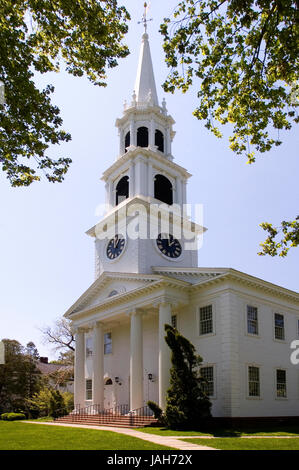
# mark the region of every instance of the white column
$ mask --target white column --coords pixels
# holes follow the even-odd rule
[[[122,156],[125,152],[125,148],[124,135],[124,131],[125,130],[121,129],[119,131],[120,144],[119,148],[120,156]]]
[[[182,184],[181,179],[182,178],[176,177],[176,202],[177,204],[181,204],[183,203],[182,198]]]
[[[115,205],[115,199],[114,201],[115,192],[113,188],[113,183],[111,179],[109,181],[109,205],[111,210]]]
[[[92,385],[93,389],[92,394],[93,400],[93,404],[99,405],[102,410],[104,406],[104,379],[103,381],[104,373],[104,355],[103,332],[103,328],[101,322],[97,322],[94,324],[93,335],[93,378]]]
[[[151,119],[150,124],[149,141],[149,147],[151,150],[155,150],[155,123],[153,119]]]
[[[148,196],[150,197],[154,197],[154,191],[153,182],[154,184],[153,177],[153,168],[152,163],[149,159],[148,162]]]
[[[171,138],[170,127],[168,127],[166,133],[166,141],[165,150],[167,155],[170,155],[171,153]]]
[[[136,133],[134,120],[131,120],[130,125],[130,145],[135,146],[137,145],[137,137]]]
[[[142,318],[142,314],[135,311],[131,313],[130,349],[130,408],[131,410],[142,407],[144,405],[143,400],[143,341]]]
[[[145,176],[146,163],[143,157],[139,155],[135,159],[135,194],[136,196],[141,195],[145,195],[145,193],[147,182]]]
[[[188,181],[184,180],[182,182],[182,198],[183,204],[186,204],[187,202],[187,182]]]
[[[129,173],[129,196],[130,198],[134,197],[135,193],[135,186],[134,169],[134,162],[132,161],[130,162]]]
[[[165,324],[171,324],[171,304],[165,301],[160,303],[159,308],[159,405],[164,411],[166,406],[166,392],[169,387],[170,373],[171,362],[170,357],[171,357],[171,353],[170,349],[165,340],[166,333],[164,328]]]
[[[85,337],[84,330],[78,328],[75,334],[75,363],[74,386],[74,402],[75,406],[82,408],[85,406]]]

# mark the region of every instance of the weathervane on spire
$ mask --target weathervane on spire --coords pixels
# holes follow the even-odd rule
[[[147,19],[147,15],[150,5],[146,4],[148,3],[146,1],[144,4],[144,11],[143,15],[142,20],[138,22],[138,24],[142,24],[143,23],[145,31],[146,34],[147,32],[147,24],[148,22],[154,20],[152,19],[153,18]]]

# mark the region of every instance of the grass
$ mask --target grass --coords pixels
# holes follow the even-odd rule
[[[189,443],[191,442],[199,445],[203,445],[211,447],[216,449],[227,450],[299,450],[299,438],[267,438],[224,438],[202,439],[198,438],[190,439],[181,439],[184,441]]]
[[[170,448],[129,436],[108,431],[104,431],[89,429],[62,427],[49,425],[33,424],[18,422],[10,422],[0,421],[0,450],[165,450]]]
[[[164,436],[200,436],[223,437],[259,436],[299,436],[299,424],[297,425],[274,425],[262,426],[254,428],[221,428],[202,430],[201,431],[195,430],[177,431],[168,429],[164,427],[151,427],[139,428],[138,430],[142,432]]]

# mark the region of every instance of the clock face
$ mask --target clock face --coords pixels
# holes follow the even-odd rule
[[[181,243],[170,234],[159,234],[156,241],[158,247],[161,252],[166,256],[170,258],[177,258],[181,255],[182,251]]]
[[[108,243],[106,251],[107,257],[112,260],[115,259],[120,256],[120,255],[123,251],[125,246],[125,240],[123,236],[118,234],[108,242]]]

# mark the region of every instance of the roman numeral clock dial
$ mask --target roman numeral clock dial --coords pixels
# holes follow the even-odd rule
[[[120,256],[120,255],[123,251],[125,246],[125,240],[123,236],[118,234],[116,236],[109,241],[107,246],[106,253],[108,259],[113,260]]]
[[[168,257],[171,258],[177,258],[181,255],[182,251],[181,243],[170,234],[159,234],[156,241],[158,249],[160,250],[163,255]]]

